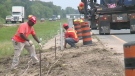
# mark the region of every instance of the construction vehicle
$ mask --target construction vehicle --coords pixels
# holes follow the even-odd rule
[[[101,3],[97,4],[97,0],[82,0],[80,1],[84,3],[84,8],[80,10],[79,8],[79,11],[80,13],[85,15],[85,19],[89,20],[91,21],[91,25],[92,29],[95,28],[96,28],[96,24],[98,21],[99,34],[101,35],[105,34],[109,35],[110,34],[110,30],[112,29],[116,30],[117,28],[117,30],[124,29],[130,29],[130,33],[133,34],[135,33],[135,0],[100,0],[100,2]]]

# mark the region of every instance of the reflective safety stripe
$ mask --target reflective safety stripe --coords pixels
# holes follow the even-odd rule
[[[75,30],[71,30],[66,32],[73,32],[75,34],[75,38],[79,38],[78,37]]]

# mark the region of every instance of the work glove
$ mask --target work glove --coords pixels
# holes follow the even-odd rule
[[[40,43],[38,43],[40,47],[41,48],[42,48],[42,44]]]
[[[31,47],[33,44],[33,43],[30,39],[28,42],[30,45]]]

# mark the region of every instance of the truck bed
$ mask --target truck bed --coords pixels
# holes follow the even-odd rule
[[[114,14],[119,13],[124,13],[122,12],[126,13],[130,13],[135,12],[135,7],[118,7],[114,8],[99,8],[103,10],[97,10],[97,14],[113,14],[116,13]]]

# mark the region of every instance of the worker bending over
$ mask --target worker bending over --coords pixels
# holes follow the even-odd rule
[[[77,36],[76,32],[73,28],[69,28],[68,24],[66,22],[65,24],[64,22],[63,27],[66,31],[65,34],[65,41],[64,48],[66,48],[66,45],[67,43],[72,47],[76,48],[75,42],[76,44],[79,40],[78,36]]]
[[[36,17],[35,16],[31,16],[28,21],[29,22],[27,22],[20,24],[20,25],[16,33],[13,37],[12,40],[14,48],[14,55],[12,63],[11,69],[16,69],[19,62],[19,57],[24,47],[30,54],[31,58],[32,59],[34,63],[38,63],[39,61],[36,54],[35,49],[35,47],[32,41],[28,39],[28,36],[31,34],[33,38],[37,41],[40,47],[42,47],[42,46],[36,35],[35,30],[34,32],[34,27],[33,27],[35,23],[36,25]]]

